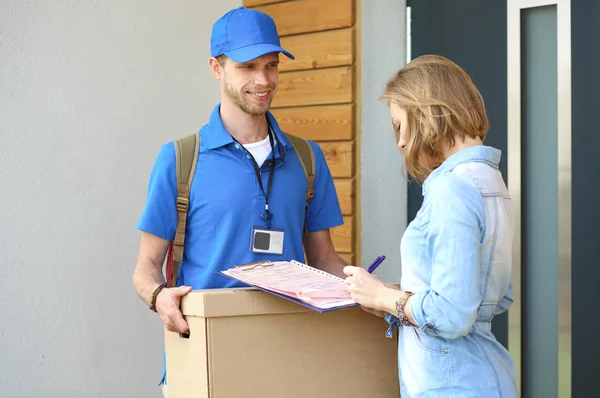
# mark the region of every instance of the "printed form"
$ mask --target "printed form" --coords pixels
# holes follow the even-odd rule
[[[328,308],[356,304],[346,290],[346,286],[343,279],[296,261],[275,261],[240,265],[222,272],[224,274],[248,284],[298,299],[319,308]]]

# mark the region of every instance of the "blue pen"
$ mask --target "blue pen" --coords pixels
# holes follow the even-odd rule
[[[385,255],[379,255],[368,268],[368,272],[371,273],[386,259]]]

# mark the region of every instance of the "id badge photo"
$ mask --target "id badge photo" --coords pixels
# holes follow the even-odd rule
[[[283,253],[285,233],[283,229],[275,228],[266,229],[265,227],[255,225],[252,229],[251,250],[255,253],[271,254],[282,255]]]

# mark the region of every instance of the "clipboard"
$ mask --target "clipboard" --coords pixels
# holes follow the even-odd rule
[[[342,279],[323,271],[297,261],[262,261],[238,265],[218,273],[250,286],[303,306],[309,309],[322,313],[359,306],[345,290],[345,284]]]

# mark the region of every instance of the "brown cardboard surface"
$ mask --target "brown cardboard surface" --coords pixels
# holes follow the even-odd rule
[[[322,314],[263,292],[251,289],[220,289],[209,291],[194,291],[183,299],[182,309],[190,326],[190,338],[182,338],[176,333],[166,332],[168,388],[169,398],[225,398],[241,396],[247,398],[293,398],[300,397],[321,398],[398,397],[397,346],[396,334],[392,340],[385,337],[387,322],[357,308],[345,309]]]
[[[169,396],[174,397],[210,397],[207,395],[198,394],[201,392],[207,392],[209,387],[208,375],[209,377],[207,343],[207,335],[205,332],[205,319],[198,317],[187,317],[189,327],[193,332],[188,339],[180,337],[179,334],[166,331],[165,334],[166,348],[168,357],[167,364]]]
[[[197,290],[189,293],[182,302],[181,310],[184,316],[198,316],[207,318],[220,317],[227,317],[245,315],[276,314],[285,313],[308,312],[312,310],[252,288],[232,288],[228,289]]]

